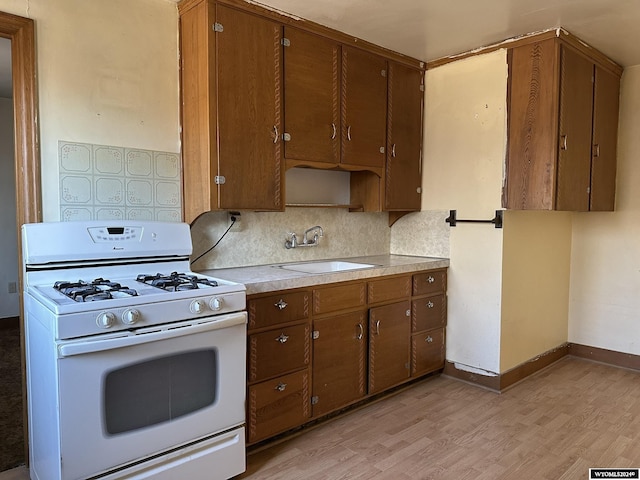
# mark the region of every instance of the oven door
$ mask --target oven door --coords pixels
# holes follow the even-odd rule
[[[246,311],[129,332],[58,343],[59,399],[62,479],[86,478],[113,470],[212,436],[243,425],[245,404]]]

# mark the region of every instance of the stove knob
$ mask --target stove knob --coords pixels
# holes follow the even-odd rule
[[[131,325],[135,323],[140,319],[140,312],[134,309],[129,309],[131,310],[127,310],[123,313],[122,318],[123,322],[128,325]]]
[[[215,297],[210,301],[209,305],[212,310],[216,311],[220,310],[223,306],[223,299],[219,297]]]
[[[199,314],[203,312],[205,310],[206,306],[205,302],[202,300],[195,300],[191,303],[190,307],[190,311],[195,314]]]
[[[116,319],[116,317],[113,313],[109,312],[104,312],[100,314],[99,314],[96,320],[97,325],[102,328],[110,328],[114,323]]]

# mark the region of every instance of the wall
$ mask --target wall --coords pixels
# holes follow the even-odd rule
[[[501,50],[441,66],[426,73],[426,87],[423,185],[423,210],[447,211],[455,208],[462,219],[490,219],[501,206],[502,173],[505,154],[506,128],[506,83],[507,77],[506,50]],[[450,260],[448,295],[447,359],[462,369],[493,374],[500,372],[500,344],[502,253],[503,231],[490,225],[460,224],[450,230]]]
[[[620,102],[616,211],[611,213],[596,213],[574,214],[569,317],[569,342],[633,354],[640,355],[640,204],[640,137],[637,132],[640,125],[640,65],[625,69],[622,79]]]
[[[0,10],[34,19],[36,28],[39,112],[42,169],[43,213],[45,221],[59,221],[58,140],[179,153],[179,100],[177,8],[175,2],[167,0],[116,0],[102,1],[66,0],[0,0]]]
[[[19,316],[19,293],[9,293],[8,287],[10,282],[17,284],[18,280],[16,212],[14,164],[13,113],[13,100],[6,98],[0,98],[0,167],[2,171],[0,178],[0,203],[2,207],[0,215],[0,250],[2,254],[0,258],[0,319]]]
[[[570,212],[529,211],[506,211],[504,220],[505,224],[503,237],[500,372],[504,372],[541,354],[566,343],[568,338],[568,321],[571,245],[572,233]]]

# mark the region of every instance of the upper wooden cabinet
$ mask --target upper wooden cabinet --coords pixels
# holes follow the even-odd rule
[[[535,209],[581,211],[614,209],[619,85],[621,68],[598,52],[569,37],[549,38],[519,46],[509,51],[507,175],[502,205],[509,209]]]
[[[181,40],[182,126],[185,221],[190,222],[203,212],[218,209],[283,210],[283,177],[281,137],[282,127],[282,28],[279,23],[222,5],[203,2],[180,14]]]
[[[189,223],[206,210],[239,209],[281,211],[285,206],[284,171],[298,166],[351,171],[351,209],[369,211],[407,211],[420,209],[420,156],[422,136],[422,91],[413,88],[422,84],[424,63],[307,21],[300,21],[240,0],[183,0],[179,2],[180,28],[184,219]]]
[[[387,158],[385,176],[385,210],[392,211],[407,211],[420,210],[421,203],[422,155],[422,116],[424,92],[424,75],[420,70],[389,61],[388,73]]]

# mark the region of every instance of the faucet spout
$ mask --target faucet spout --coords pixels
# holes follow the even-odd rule
[[[304,232],[303,239],[303,244],[308,244],[313,245],[318,243],[318,241],[319,237],[323,237],[323,230],[321,226],[317,225],[308,229]],[[313,238],[310,242],[307,235],[312,232],[314,233]]]

